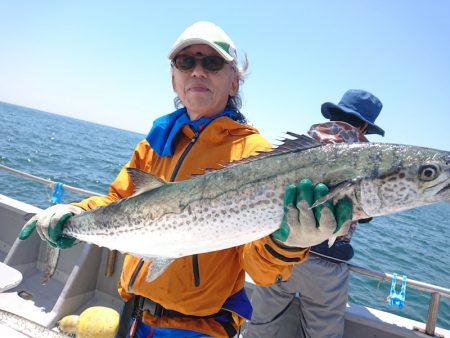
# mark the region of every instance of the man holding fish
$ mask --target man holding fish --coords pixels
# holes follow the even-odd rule
[[[258,285],[269,286],[276,282],[288,279],[294,265],[303,262],[307,257],[310,247],[339,234],[339,230],[348,226],[352,217],[352,200],[342,197],[334,207],[330,201],[310,210],[311,204],[329,191],[325,184],[313,185],[311,180],[305,179],[287,187],[286,194],[267,196],[273,199],[284,199],[284,210],[276,210],[281,228],[265,237],[232,247],[223,246],[219,249],[180,257],[160,266],[157,259],[148,259],[130,254],[126,255],[119,284],[119,292],[125,302],[118,337],[206,337],[234,337],[244,321],[251,318],[252,309],[244,289],[246,271]],[[238,60],[234,43],[221,28],[209,22],[197,22],[185,30],[176,41],[169,53],[173,89],[177,95],[175,102],[177,110],[156,120],[148,136],[137,145],[130,159],[112,183],[108,195],[91,197],[69,205],[55,205],[34,216],[24,227],[19,236],[22,240],[27,238],[35,228],[41,237],[55,247],[67,249],[78,242],[73,238],[64,236],[63,232],[72,219],[88,210],[93,210],[142,192],[141,182],[142,174],[137,173],[137,168],[156,177],[149,188],[157,189],[168,182],[188,180],[193,176],[204,174],[212,168],[219,169],[227,163],[237,161],[272,150],[270,143],[247,123],[240,110],[241,104],[239,90],[246,74],[247,60]],[[222,205],[192,216],[196,211],[193,205],[179,207],[187,210],[193,226],[210,222],[219,226],[229,220],[224,216],[233,203],[230,199],[230,205]],[[263,223],[265,218],[255,215],[255,222]],[[262,200],[253,203],[266,203]]]

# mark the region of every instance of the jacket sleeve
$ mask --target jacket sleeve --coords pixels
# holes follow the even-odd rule
[[[80,207],[85,210],[94,209],[98,207],[107,205],[118,200],[132,195],[134,190],[134,185],[129,176],[126,169],[132,167],[144,170],[146,164],[151,158],[152,152],[149,152],[150,147],[146,140],[142,140],[136,147],[128,163],[125,164],[110,186],[108,194],[101,196],[93,196],[78,202],[72,203],[70,204]]]
[[[269,286],[278,281],[284,281],[288,279],[291,274],[293,266],[306,260],[309,253],[309,248],[282,248],[275,243],[269,235],[261,239],[246,244],[241,247],[240,260],[241,265],[250,276],[256,284],[263,286]]]

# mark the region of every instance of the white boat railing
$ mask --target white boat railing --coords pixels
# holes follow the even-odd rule
[[[448,297],[450,298],[450,289],[431,284],[426,283],[411,279],[408,279],[408,287],[422,291],[427,292],[431,294],[428,310],[428,316],[425,329],[416,327],[413,329],[434,337],[436,326],[441,296]],[[376,271],[351,264],[342,261],[347,264],[352,272],[362,275],[375,278],[383,282],[388,282],[393,280],[393,274]],[[58,183],[49,179],[45,179],[17,170],[8,167],[0,164],[0,169],[4,170],[19,176],[53,187]],[[63,184],[63,188],[76,193],[88,196],[100,196],[102,194]],[[403,280],[399,279],[395,282],[401,284]]]
[[[30,180],[43,184],[47,185],[53,188],[56,186],[57,182],[55,182],[49,179],[46,179],[26,173],[6,166],[0,164],[0,169],[1,169],[19,176],[21,176]],[[102,194],[82,189],[68,185],[64,184],[62,184],[63,188],[69,191],[83,195],[88,196],[94,196],[92,195],[98,196],[102,195]]]
[[[415,327],[414,329],[425,333],[430,336],[434,336],[438,317],[438,313],[440,302],[440,296],[450,297],[450,289],[426,283],[411,279],[408,279],[408,287],[422,291],[427,292],[431,294],[430,300],[428,308],[428,316],[426,324],[425,330]],[[382,281],[392,281],[394,275],[388,273],[375,271],[358,266],[347,263],[351,271],[366,276],[373,277]],[[401,278],[396,282],[401,284]]]

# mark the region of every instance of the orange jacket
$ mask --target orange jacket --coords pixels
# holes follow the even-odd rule
[[[134,294],[145,296],[167,308],[189,315],[204,316],[217,313],[228,298],[244,288],[245,270],[258,285],[269,286],[277,280],[285,280],[290,276],[293,264],[305,260],[309,249],[292,249],[286,250],[279,247],[268,236],[259,240],[237,247],[176,259],[160,277],[150,283],[145,281],[149,264],[131,255],[126,255],[118,288],[121,296],[127,300]],[[95,196],[74,204],[84,209],[92,209],[131,195],[134,187],[125,169],[127,167],[136,167],[168,181],[176,181],[188,179],[194,174],[202,174],[205,168],[217,168],[219,163],[235,161],[255,154],[259,151],[266,151],[271,144],[259,134],[257,130],[247,125],[240,124],[226,117],[219,117],[211,122],[193,143],[194,133],[189,126],[184,126],[177,138],[174,156],[168,157],[159,157],[144,139],[136,147],[130,160],[124,167],[111,185],[108,194],[100,197]],[[217,337],[227,337],[223,328],[212,319],[199,319],[156,317],[144,312],[144,321],[159,327],[171,327],[194,330]],[[237,328],[244,321],[238,314],[233,314],[234,323]],[[134,273],[134,281],[130,282]]]

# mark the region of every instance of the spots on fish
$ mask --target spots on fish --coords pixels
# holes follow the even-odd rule
[[[363,180],[361,187],[361,205],[363,210],[369,215],[375,215],[379,214],[381,210],[392,212],[402,210],[404,205],[413,205],[419,198],[422,193],[420,184],[415,173],[408,172],[404,170],[399,170],[383,175],[377,179],[369,180]]]
[[[371,172],[370,177],[375,178],[373,177],[378,177],[379,173],[379,171],[378,167],[376,167],[372,169]]]
[[[376,178],[380,181],[384,181],[389,178],[394,177],[400,173],[400,171],[398,170],[394,170],[396,171],[389,172],[381,175]]]
[[[417,182],[418,166],[410,162],[418,163],[417,150],[405,155],[402,148],[379,146],[346,145],[337,147],[343,151],[322,150],[315,152],[305,151],[283,157],[274,157],[268,162],[257,161],[246,167],[237,167],[235,173],[218,171],[218,175],[202,176],[162,188],[150,196],[140,195],[108,206],[104,209],[98,208],[94,215],[84,212],[83,221],[72,227],[74,233],[93,237],[92,243],[128,251],[133,254],[182,255],[197,253],[201,250],[217,250],[254,240],[270,233],[279,227],[283,214],[284,187],[302,177],[311,177],[315,183],[321,181],[332,184],[357,176],[358,181],[365,180],[360,189],[352,194],[356,207],[370,215],[380,215],[414,206],[424,191],[417,192]],[[442,155],[434,158],[443,168]],[[96,225],[89,222],[88,217],[95,217]],[[448,183],[439,190],[450,189]],[[448,162],[450,158],[447,152],[444,158]],[[389,167],[396,168],[387,173]],[[379,173],[386,173],[379,179]],[[405,171],[397,170],[403,166]],[[426,173],[424,179],[431,176]],[[267,177],[268,171],[273,176]]]
[[[268,199],[272,199],[275,195],[274,191],[266,191],[265,193],[266,193],[265,197]]]

